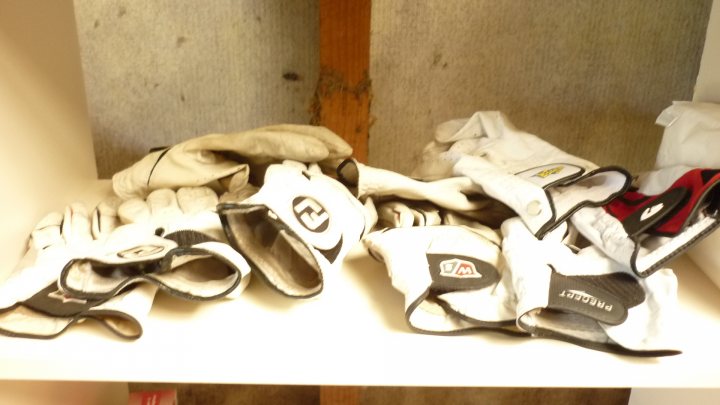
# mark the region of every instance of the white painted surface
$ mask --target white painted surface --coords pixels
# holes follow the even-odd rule
[[[59,209],[78,196],[80,190],[96,177],[95,161],[86,108],[72,0],[47,2],[39,0],[0,0],[0,174],[0,221],[2,228],[0,243],[3,252],[0,256],[0,281],[4,278],[23,252],[29,232],[37,221],[49,211]]]

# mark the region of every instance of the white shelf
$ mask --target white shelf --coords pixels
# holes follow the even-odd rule
[[[683,346],[681,355],[663,358],[635,358],[594,351],[559,341],[513,337],[491,332],[460,336],[432,336],[412,333],[404,322],[402,296],[392,288],[384,267],[370,258],[359,245],[349,255],[341,272],[329,279],[323,292],[312,300],[294,300],[280,296],[256,278],[237,300],[197,303],[180,300],[163,294],[158,295],[141,338],[136,341],[122,341],[97,324],[86,322],[52,341],[0,337],[0,380],[162,381],[166,382],[329,385],[614,387],[655,387],[718,388],[720,382],[720,290],[684,255],[671,264],[679,278],[681,311],[676,328]],[[89,194],[95,197],[107,191],[107,183],[101,183]]]

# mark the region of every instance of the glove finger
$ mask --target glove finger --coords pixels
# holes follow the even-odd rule
[[[122,204],[122,200],[118,197],[111,197],[99,203],[95,209],[92,216],[92,225],[91,223],[92,235],[95,240],[105,239],[111,232],[121,224],[120,219],[118,216],[118,207]]]
[[[62,246],[65,242],[63,238],[61,229],[63,220],[63,214],[56,212],[52,212],[43,217],[37,224],[31,234],[31,247],[38,251],[40,251],[51,246]]]
[[[62,234],[68,246],[77,247],[90,243],[92,241],[91,224],[90,216],[86,206],[81,203],[73,203],[65,209],[62,226]]]
[[[118,216],[122,224],[148,223],[150,222],[151,214],[150,208],[146,201],[140,198],[132,198],[122,203],[118,208]]]
[[[184,187],[177,190],[177,201],[180,208],[185,215],[193,215],[202,212],[214,212],[218,203],[218,196],[210,187]]]
[[[269,131],[288,132],[305,135],[315,139],[324,144],[327,149],[328,154],[327,159],[336,159],[348,157],[352,155],[352,147],[344,140],[332,131],[325,127],[319,126],[284,124],[279,125],[274,125],[260,128]]]
[[[219,180],[221,185],[225,191],[231,193],[246,187],[249,183],[250,177],[250,168],[248,165],[244,165],[243,168],[236,173],[231,176],[228,176]]]
[[[198,150],[225,151],[238,155],[251,163],[276,162],[288,159],[309,162],[316,162],[327,158],[329,153],[327,146],[317,139],[299,132],[288,130],[266,130],[264,127],[243,132],[230,134],[213,134],[204,136],[188,142],[185,150]]]
[[[182,211],[179,205],[176,192],[169,189],[159,189],[152,192],[146,199],[153,221],[159,224],[165,224],[182,215]]]

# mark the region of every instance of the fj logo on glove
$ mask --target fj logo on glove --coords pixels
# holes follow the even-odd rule
[[[559,297],[576,301],[595,307],[599,308],[608,312],[611,312],[613,308],[613,305],[607,303],[589,294],[584,291],[576,290],[564,290],[559,293]]]
[[[163,246],[153,245],[141,245],[143,246],[138,246],[118,252],[117,256],[127,259],[133,259],[145,257],[157,254],[163,250]]]
[[[450,260],[446,260],[440,263],[440,275],[447,277],[460,278],[481,278],[482,274],[477,271],[474,264],[468,261],[457,259]]]
[[[322,232],[328,229],[329,225],[329,215],[325,209],[315,200],[309,197],[298,197],[293,200],[293,211],[299,223],[312,232]]]

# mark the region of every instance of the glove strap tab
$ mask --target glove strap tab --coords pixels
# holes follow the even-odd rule
[[[618,325],[624,322],[628,315],[628,309],[643,302],[645,298],[642,288],[633,276],[623,273],[614,273],[597,276],[566,276],[553,271],[550,278],[548,302],[548,308],[568,312],[580,314],[610,325]]]

